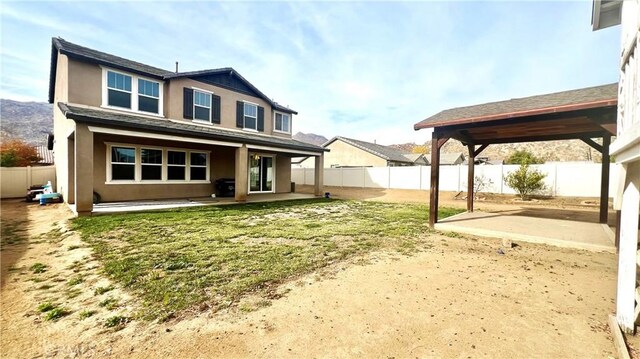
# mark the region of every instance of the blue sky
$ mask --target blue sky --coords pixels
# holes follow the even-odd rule
[[[0,97],[21,100],[47,101],[51,37],[59,36],[71,42],[169,70],[179,61],[181,71],[187,71],[231,66],[267,95],[299,112],[293,123],[293,131],[311,132],[329,137],[339,135],[386,144],[409,142],[422,143],[431,136],[427,131],[413,131],[413,124],[444,109],[512,98],[598,85],[617,81],[620,39],[619,27],[591,32],[591,1],[561,2],[173,2],[4,2],[0,3],[1,38]]]

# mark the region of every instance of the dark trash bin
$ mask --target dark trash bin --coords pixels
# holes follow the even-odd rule
[[[217,197],[235,197],[235,179],[231,178],[223,178],[216,180],[215,184],[216,192]]]
[[[295,182],[291,182],[291,193],[295,193]]]

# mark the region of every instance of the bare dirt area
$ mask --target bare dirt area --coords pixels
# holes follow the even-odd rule
[[[238,308],[220,312],[192,311],[163,323],[134,320],[114,329],[103,324],[114,313],[126,317],[136,306],[136,300],[117,286],[99,297],[95,289],[113,286],[100,272],[100,264],[92,259],[90,250],[75,233],[66,231],[65,221],[70,215],[63,205],[38,206],[12,201],[2,201],[2,222],[20,221],[26,230],[27,239],[2,246],[2,271],[0,356],[4,358],[23,357],[150,357],[185,358],[216,357],[396,357],[544,357],[583,358],[616,356],[605,320],[614,309],[616,256],[612,254],[565,249],[525,243],[500,251],[500,242],[478,238],[425,234],[417,252],[410,256],[381,251],[340,263],[282,285],[266,305],[248,312]],[[48,321],[36,308],[48,299],[68,309],[61,319]],[[116,294],[120,301],[115,310],[108,311],[98,303]],[[47,271],[37,274],[31,269],[36,262],[46,264]],[[84,273],[81,283],[71,281],[78,273]],[[95,311],[93,315],[81,319],[82,311]],[[57,235],[41,236],[55,227]]]

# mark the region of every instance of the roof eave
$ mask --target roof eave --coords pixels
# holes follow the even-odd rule
[[[599,0],[593,0],[592,7],[592,30],[595,31],[621,24],[622,0],[605,1]]]

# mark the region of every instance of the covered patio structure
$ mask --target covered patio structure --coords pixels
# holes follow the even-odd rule
[[[609,175],[610,160],[609,149],[612,134],[616,134],[616,119],[618,83],[612,84],[483,104],[444,110],[414,125],[415,130],[432,128],[431,157],[431,172],[429,225],[433,228],[438,221],[438,205],[440,150],[449,139],[456,139],[467,147],[470,165],[468,169],[467,208],[468,212],[474,212],[474,159],[491,144],[579,139],[602,154],[602,162],[599,219],[600,223],[608,223]],[[601,145],[593,140],[597,138],[601,139]]]

